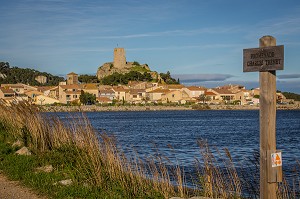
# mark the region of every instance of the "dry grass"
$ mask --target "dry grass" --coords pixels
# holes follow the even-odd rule
[[[293,177],[290,178],[289,181],[285,175],[283,175],[283,181],[280,183],[278,183],[277,198],[280,199],[295,199],[300,198],[300,165],[299,161],[297,161],[297,165],[294,167],[292,175]]]
[[[127,157],[117,146],[114,138],[109,136],[103,132],[96,132],[84,114],[71,114],[67,123],[62,122],[58,117],[39,112],[38,108],[25,103],[19,103],[15,105],[8,106],[0,103],[0,124],[7,132],[12,140],[21,140],[36,154],[40,154],[63,147],[67,147],[72,148],[75,152],[79,165],[74,168],[80,176],[77,183],[85,183],[104,188],[109,189],[108,181],[115,183],[122,188],[129,198],[134,198],[144,196],[153,196],[157,194],[165,198],[169,198],[174,196],[185,197],[192,196],[197,193],[208,197],[217,198],[242,198],[242,189],[249,188],[248,192],[253,192],[257,197],[257,178],[247,184],[246,185],[242,175],[239,176],[231,157],[230,152],[226,149],[221,153],[217,148],[212,151],[207,142],[201,140],[198,142],[200,149],[202,160],[197,160],[196,168],[198,171],[198,175],[193,177],[195,190],[187,188],[184,169],[180,167],[178,162],[170,168],[166,166],[167,158],[156,155],[151,158],[146,162],[139,159],[137,154],[133,157]],[[297,174],[298,179],[295,179],[291,189],[286,180],[278,185],[278,198],[297,198],[299,195],[300,185],[299,174]],[[298,171],[299,171],[300,165],[298,162]]]
[[[229,151],[225,148],[225,154],[227,158],[222,158],[224,154],[221,155],[219,149],[215,149],[220,158],[216,159],[207,142],[203,140],[199,140],[198,143],[200,148],[200,152],[204,163],[200,163],[200,160],[198,160],[199,166],[198,170],[201,177],[202,181],[199,185],[204,185],[202,188],[203,192],[206,197],[217,198],[240,198],[242,192],[240,180],[231,158]],[[204,165],[202,168],[202,164]]]
[[[259,198],[259,153],[255,152],[252,159],[248,160],[247,163],[252,168],[243,168],[243,164],[238,166],[241,168],[238,172],[233,163],[230,152],[225,147],[224,152],[220,152],[217,148],[212,149],[205,140],[199,140],[198,143],[200,148],[200,152],[202,157],[202,161],[198,160],[198,179],[201,180],[199,189],[202,189],[204,195],[213,198]],[[277,185],[277,199],[295,199],[300,197],[300,164],[298,160],[298,168],[294,168],[293,177],[289,177],[283,176],[283,181]]]
[[[33,153],[38,154],[57,149],[63,146],[72,148],[76,151],[77,157],[77,161],[80,162],[79,167],[74,168],[80,173],[82,182],[77,183],[89,183],[93,185],[107,188],[107,181],[114,182],[128,193],[130,197],[135,197],[143,193],[153,194],[150,192],[158,193],[167,198],[178,195],[184,197],[185,190],[185,186],[182,176],[179,166],[175,178],[179,186],[175,187],[171,182],[170,175],[166,166],[161,162],[154,160],[148,164],[143,163],[138,157],[128,159],[118,148],[115,143],[114,138],[110,137],[103,132],[97,132],[92,126],[84,115],[71,115],[67,123],[62,122],[58,117],[52,116],[39,112],[38,108],[25,103],[19,103],[16,105],[8,106],[4,105],[0,105],[0,122],[10,136],[15,140],[22,140],[26,146],[28,146]]]

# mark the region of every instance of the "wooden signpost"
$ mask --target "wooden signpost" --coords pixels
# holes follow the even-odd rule
[[[284,66],[284,46],[276,46],[276,39],[271,36],[263,36],[259,41],[259,48],[247,49],[243,49],[243,72],[250,72],[259,71],[260,91],[260,96],[259,100],[260,106],[260,199],[276,199],[277,182],[282,182],[282,159],[281,152],[276,149],[276,70],[283,70]]]
[[[279,70],[283,70],[284,56],[284,46],[282,45],[280,46],[275,46],[256,48],[248,49],[244,49],[243,52],[243,61],[244,59],[243,68],[243,72],[250,72],[259,71],[261,72],[266,71]]]

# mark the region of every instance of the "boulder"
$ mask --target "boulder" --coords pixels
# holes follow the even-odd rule
[[[23,142],[19,140],[18,140],[12,144],[12,147],[21,147],[23,144]]]
[[[67,186],[71,185],[73,183],[71,179],[65,179],[67,180],[62,180],[58,182],[53,184],[54,185],[61,184],[59,185]]]
[[[26,156],[31,155],[33,155],[31,153],[28,149],[28,148],[24,146],[25,147],[23,147],[17,151],[15,153],[19,155],[28,155]]]
[[[37,173],[38,172],[42,172],[49,173],[53,171],[53,166],[51,165],[47,165],[45,166],[36,168]]]

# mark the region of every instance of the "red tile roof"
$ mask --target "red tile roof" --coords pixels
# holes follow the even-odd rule
[[[190,86],[186,88],[190,89],[188,90],[195,91],[200,91],[207,90],[205,88],[201,87],[194,86]]]
[[[152,91],[148,92],[149,93],[166,93],[170,91],[169,89],[163,89],[159,88],[157,89],[156,89]]]
[[[89,83],[87,84],[82,84],[79,86],[83,89],[90,90],[94,90],[98,89],[98,84],[96,83]]]
[[[220,94],[224,94],[233,95],[233,93],[227,89],[212,89],[215,91]]]
[[[47,90],[50,90],[56,87],[50,86],[43,86],[41,87],[37,87],[37,91],[43,92]]]
[[[80,89],[80,86],[76,84],[72,84],[70,85],[60,85],[61,88],[66,89]]]
[[[207,95],[211,96],[216,95],[215,93],[211,92],[205,92],[205,95]]]
[[[166,88],[171,89],[180,89],[186,87],[184,85],[178,84],[171,84],[166,86],[168,87]]]
[[[111,102],[112,100],[106,97],[99,97],[96,99],[100,102]]]
[[[98,91],[101,93],[108,93],[112,94],[116,92],[111,89],[102,89]]]
[[[73,72],[70,73],[66,75],[79,75]]]
[[[122,88],[124,87],[113,87],[113,90],[116,92],[127,92],[130,90],[126,89]]]
[[[141,93],[145,93],[147,91],[144,89],[130,89],[130,93],[133,94]]]
[[[14,94],[15,92],[11,89],[0,88],[1,91],[5,94]]]

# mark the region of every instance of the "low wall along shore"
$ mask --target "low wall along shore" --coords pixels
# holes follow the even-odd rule
[[[44,106],[42,107],[43,111],[48,112],[85,112],[106,111],[167,111],[174,110],[178,111],[189,110],[200,110],[200,109],[193,109],[192,106],[104,106],[90,105],[86,105],[84,106]],[[206,108],[201,109],[202,110],[259,110],[259,106],[251,105],[210,105]],[[289,104],[285,105],[277,105],[277,109],[280,110],[300,110],[300,104]]]

